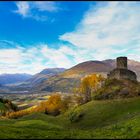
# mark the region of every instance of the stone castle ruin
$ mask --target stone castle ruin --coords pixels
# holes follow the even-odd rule
[[[113,70],[107,75],[109,79],[114,79],[112,78],[119,79],[127,79],[136,81],[137,80],[137,76],[136,76],[135,72],[132,71],[127,69],[127,57],[118,57],[116,61],[117,61],[116,64],[117,64],[117,68],[116,68]]]

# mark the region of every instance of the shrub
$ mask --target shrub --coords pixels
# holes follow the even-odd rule
[[[22,111],[12,112],[7,112],[6,115],[7,118],[16,119],[25,115],[27,115],[31,113],[32,112],[34,111],[24,110],[20,110]]]
[[[72,96],[68,95],[66,96],[64,96],[62,100],[61,113],[64,112],[69,108],[73,106],[73,100]]]
[[[84,113],[78,110],[76,110],[76,108],[68,114],[68,117],[71,123],[80,121],[81,119],[84,115]]]
[[[75,100],[75,104],[80,105],[84,104],[85,103],[84,96],[80,94],[74,94],[74,99],[72,100]]]
[[[11,112],[19,110],[18,109],[17,105],[13,104],[10,100],[6,99],[4,99],[0,98],[0,102],[3,103],[6,109],[0,111],[0,113],[3,117],[4,116],[8,113],[6,112]]]
[[[56,109],[51,110],[53,111],[48,111],[46,108],[45,113],[46,114],[56,116],[60,114],[61,113],[60,110]]]

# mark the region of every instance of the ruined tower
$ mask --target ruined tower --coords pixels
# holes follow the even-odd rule
[[[127,57],[118,57],[116,60],[116,64],[117,64],[116,68],[113,70],[108,74],[108,78],[112,78],[111,79],[113,78],[120,79],[127,79],[136,81],[137,80],[137,76],[136,76],[135,72],[132,71],[127,69]]]
[[[118,57],[117,60],[117,68],[123,69],[127,69],[127,57]]]

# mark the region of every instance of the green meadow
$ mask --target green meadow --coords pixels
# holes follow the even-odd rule
[[[133,97],[135,98],[121,99],[108,100],[96,101],[94,100],[78,107],[69,110],[63,114],[55,117],[53,116],[47,115],[43,113],[34,113],[23,117],[18,119],[0,119],[0,138],[17,138],[21,139],[26,138],[43,138],[47,139],[52,138],[56,139],[69,138],[77,138],[75,139],[86,138],[90,139],[93,138],[140,138],[140,97]]]

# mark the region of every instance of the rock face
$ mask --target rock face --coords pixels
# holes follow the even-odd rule
[[[132,71],[127,69],[127,57],[118,57],[117,60],[117,68],[113,69],[107,76],[109,77],[107,78],[113,79],[111,78],[122,79],[127,79],[136,81],[137,80],[137,76],[136,76],[135,72]]]

